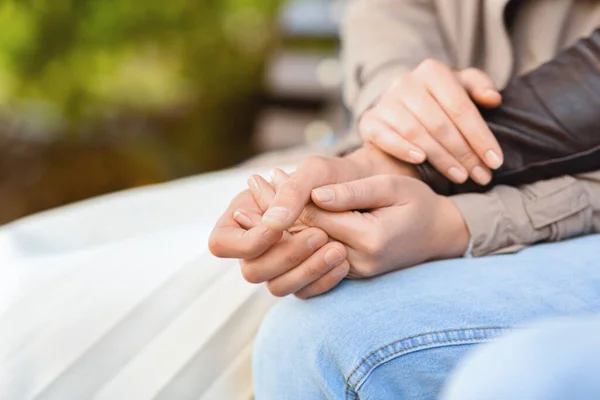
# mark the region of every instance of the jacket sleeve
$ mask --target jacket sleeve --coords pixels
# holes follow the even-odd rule
[[[502,92],[503,104],[495,110],[482,110],[482,115],[497,138],[505,156],[504,165],[493,174],[492,184],[488,187],[482,187],[470,182],[463,184],[454,184],[442,176],[430,165],[426,163],[417,167],[424,181],[440,194],[451,194],[489,190],[492,185],[502,184],[514,186],[568,174],[575,174],[600,169],[600,30],[596,30],[590,37],[582,39],[547,63],[527,74],[512,79]]]
[[[565,176],[521,186],[517,188],[499,184],[487,193],[472,193],[456,195],[451,197],[463,216],[471,235],[471,255],[476,256],[513,252],[533,243],[548,241],[558,241],[581,235],[600,232],[600,171],[575,176]]]
[[[390,86],[395,78],[413,69],[426,58],[434,58],[452,66],[451,59],[439,25],[433,1],[417,0],[357,0],[350,3],[342,28],[342,55],[344,67],[344,100],[356,119],[372,106],[381,93]]]

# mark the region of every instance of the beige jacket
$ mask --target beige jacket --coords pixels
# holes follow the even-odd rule
[[[484,70],[499,87],[503,87],[512,75],[525,72],[552,58],[559,50],[572,44],[580,37],[589,35],[600,23],[600,2],[585,0],[522,0],[509,34],[504,22],[504,12],[510,0],[356,0],[350,6],[342,31],[345,75],[344,99],[355,115],[359,116],[374,103],[395,77],[411,70],[426,58],[436,58],[455,68],[474,66]],[[514,251],[534,242],[560,240],[579,235],[600,231],[600,171],[574,177],[568,176],[515,188],[500,186],[485,194],[454,195],[453,199],[462,212],[472,236],[472,255],[478,255]]]

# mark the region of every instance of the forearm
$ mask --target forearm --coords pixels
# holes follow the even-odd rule
[[[600,91],[600,29],[587,38],[582,40],[539,68],[523,76],[514,78],[502,92],[503,104],[495,110],[482,110],[482,114],[498,141],[505,155],[504,165],[494,173],[491,185],[484,188],[473,183],[455,184],[449,181],[427,164],[418,167],[422,177],[437,193],[448,194],[485,191],[494,185],[503,184],[513,186],[569,174],[582,173],[600,168]]]
[[[518,188],[500,185],[484,194],[463,194],[451,197],[461,212],[470,233],[472,244],[472,255],[477,256],[517,251],[524,247],[538,242],[563,240],[573,237],[591,233],[600,233],[600,170],[592,173],[582,174],[575,177],[566,176],[522,186]]]

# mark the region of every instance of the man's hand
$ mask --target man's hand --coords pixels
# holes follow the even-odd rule
[[[429,59],[424,61],[413,71],[398,78],[371,109],[366,112],[359,121],[359,132],[365,141],[372,143],[384,151],[404,161],[415,164],[422,163],[426,159],[440,172],[455,183],[463,183],[470,177],[477,183],[484,185],[490,182],[491,178],[490,168],[495,169],[501,166],[503,159],[503,154],[497,141],[480,114],[473,101],[485,107],[492,108],[499,106],[501,102],[501,97],[491,80],[484,72],[471,68],[456,72],[441,62]]]
[[[347,259],[351,266],[349,278],[367,278],[432,260],[451,258],[461,256],[467,250],[469,239],[469,232],[459,211],[450,199],[435,194],[428,186],[417,180],[400,176],[380,175],[349,182],[321,187],[312,191],[312,199],[316,205],[309,205],[302,216],[303,222],[309,226],[321,228],[332,238],[347,245]],[[365,212],[347,210],[371,210]]]
[[[281,240],[276,243],[257,258],[240,260],[243,277],[251,283],[259,283],[266,282],[271,293],[277,296],[292,294],[304,299],[321,294],[333,288],[348,274],[350,264],[345,260],[346,250],[343,244],[329,240],[327,234],[319,228],[313,228],[297,222],[293,227],[294,233],[285,231]],[[273,187],[260,176],[254,175],[248,181],[249,187],[257,205],[263,211],[267,209],[275,194]],[[260,215],[246,212],[236,212],[233,217],[241,227],[250,231],[261,224]],[[274,179],[281,183],[289,177],[281,170],[274,170]]]
[[[260,256],[273,245],[282,238],[282,232],[269,230],[264,226],[259,224],[255,225],[250,229],[245,229],[238,221],[244,221],[250,224],[252,220],[262,216],[262,211],[249,190],[245,190],[236,196],[232,201],[227,209],[217,222],[211,233],[209,240],[209,249],[213,255],[223,258],[238,258],[251,259]]]

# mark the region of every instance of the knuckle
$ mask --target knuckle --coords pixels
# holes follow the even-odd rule
[[[402,135],[407,141],[412,142],[413,142],[419,139],[422,133],[422,131],[419,126],[415,124],[410,124],[412,125],[405,126],[403,130],[402,131]]]
[[[284,255],[286,265],[294,267],[297,266],[303,262],[305,258],[301,251],[295,250],[297,251],[290,251]]]
[[[441,140],[450,140],[455,137],[453,134],[453,131],[449,125],[446,121],[433,121],[429,126],[430,131],[436,139]],[[459,134],[455,132],[454,133]]]
[[[349,278],[357,280],[371,278],[376,275],[374,266],[374,262],[370,260],[361,260],[352,264],[352,271],[349,275]]]
[[[306,292],[302,291],[299,292],[295,293],[294,296],[302,300],[306,300],[312,296]]]
[[[418,73],[430,73],[435,71],[439,69],[442,63],[439,61],[435,59],[431,58],[426,58],[419,64],[415,70]]]
[[[312,226],[316,225],[318,221],[318,212],[316,208],[310,206],[306,206],[301,213],[300,218],[300,219],[305,225]]]
[[[397,92],[401,92],[407,84],[411,78],[411,74],[409,72],[408,74],[404,74],[397,77],[393,80],[389,90],[385,91],[381,98],[380,102],[387,98],[389,96],[394,97],[393,93]]]
[[[285,288],[273,281],[268,281],[266,285],[270,293],[276,297],[284,297],[288,295],[289,294],[285,289]]]
[[[373,232],[366,236],[363,240],[362,246],[364,251],[368,254],[372,256],[378,255],[380,253],[385,249],[385,244],[386,244],[384,236],[379,232]]]
[[[461,99],[452,102],[452,106],[446,108],[446,112],[454,119],[458,118],[462,118],[471,111],[472,107],[470,100],[466,99]]]
[[[373,140],[377,134],[378,128],[377,130],[377,126],[371,118],[365,121],[364,121],[360,130],[361,137],[366,140]]]
[[[224,257],[224,248],[221,243],[221,242],[217,236],[213,233],[209,238],[208,244],[209,250],[214,256],[219,257]]]
[[[254,265],[245,261],[244,259],[240,261],[241,272],[243,277],[246,281],[250,283],[257,284],[262,282],[260,275],[257,268],[254,268]]]
[[[401,126],[401,122],[398,116],[397,107],[387,106],[381,106],[377,111],[377,115],[380,120],[385,122],[393,127],[397,127]]]
[[[319,265],[306,265],[303,269],[303,274],[305,278],[312,282],[313,281],[320,277],[323,273],[322,268],[326,265],[323,262],[323,266]]]
[[[456,157],[460,164],[464,166],[473,166],[473,167],[478,164],[479,164],[479,158],[474,152],[467,148],[468,149],[463,149]]]

